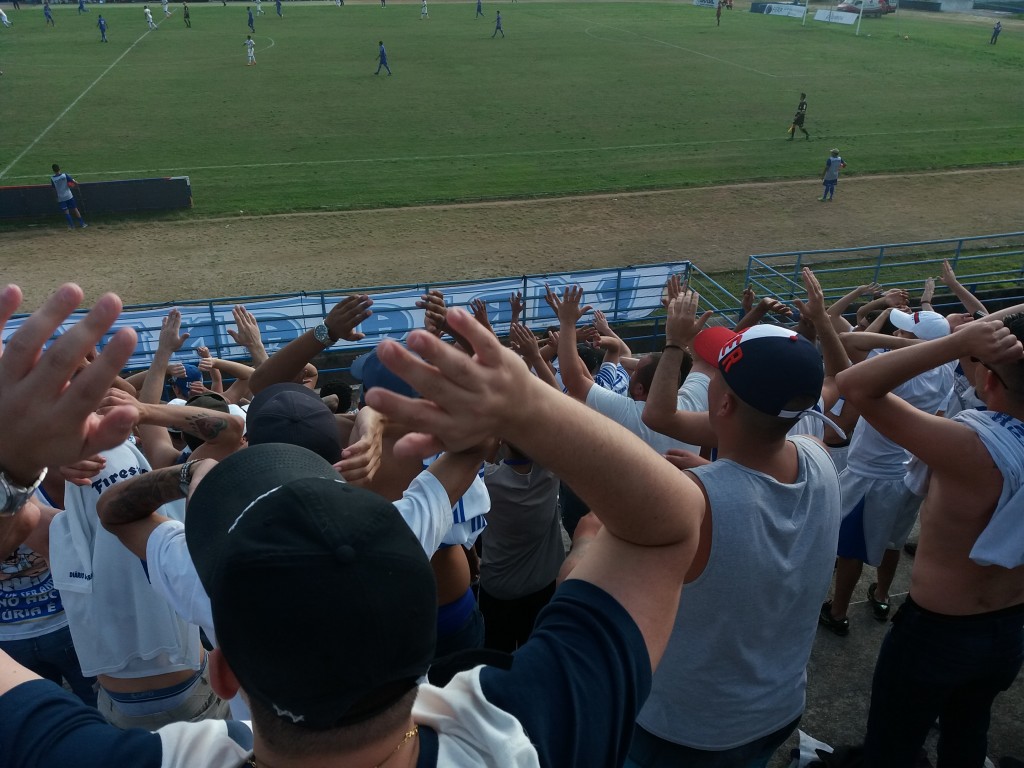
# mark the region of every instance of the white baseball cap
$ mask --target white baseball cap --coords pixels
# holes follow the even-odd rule
[[[910,313],[895,309],[891,313],[889,319],[896,328],[912,334],[923,340],[933,340],[947,336],[951,332],[949,324],[944,316],[934,311],[922,311]]]

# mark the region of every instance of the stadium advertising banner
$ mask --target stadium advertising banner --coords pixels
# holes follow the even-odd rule
[[[464,307],[477,298],[485,303],[490,323],[497,334],[507,334],[511,320],[510,295],[522,291],[525,306],[522,320],[535,332],[559,324],[556,316],[544,300],[547,284],[558,294],[567,286],[578,284],[585,290],[585,302],[605,312],[610,323],[646,319],[662,309],[661,298],[666,280],[670,274],[688,274],[689,261],[617,269],[558,273],[441,286],[448,305]],[[267,351],[271,353],[319,324],[328,311],[347,294],[303,294],[268,300],[250,299],[244,303],[257,319]],[[373,294],[372,315],[358,327],[367,337],[359,342],[338,342],[331,350],[368,347],[385,338],[401,340],[412,330],[423,327],[424,311],[415,306],[429,286],[411,286]],[[247,358],[247,350],[236,345],[225,329],[234,326],[232,311],[235,302],[211,303],[179,306],[182,317],[181,328],[191,334],[174,358],[174,362],[194,362],[198,355],[193,349],[206,345],[217,358]],[[170,308],[166,306],[124,311],[110,332],[122,327],[134,328],[139,339],[126,368],[147,368],[157,348],[161,324]],[[13,318],[3,330],[4,342],[20,326],[25,317]],[[56,331],[58,336],[70,328],[68,322]]]
[[[818,10],[815,14],[814,21],[820,21],[850,25],[855,24],[858,18],[858,14],[851,13],[833,10]]]
[[[693,5],[701,7],[713,8],[717,8],[717,0],[693,0]]]
[[[788,4],[767,3],[764,8],[763,13],[767,15],[784,16],[802,18],[806,12],[806,8],[803,6]]]

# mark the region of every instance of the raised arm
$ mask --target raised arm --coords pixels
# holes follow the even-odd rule
[[[780,301],[772,297],[763,297],[758,304],[745,315],[735,327],[737,333],[747,328],[758,324],[767,313],[775,314],[781,317],[788,318],[792,316],[792,310]]]
[[[964,306],[967,313],[974,315],[980,314],[984,315],[989,314],[984,304],[965,287],[957,279],[953,269],[948,260],[943,260],[942,271],[940,278],[943,283],[961,302]]]
[[[683,578],[692,560],[705,505],[703,495],[696,485],[627,431],[536,381],[513,355],[476,324],[467,313],[453,309],[448,320],[474,344],[472,359],[449,349],[427,333],[415,332],[409,336],[409,348],[423,357],[419,359],[393,342],[384,342],[378,350],[382,361],[425,396],[415,401],[377,388],[367,394],[373,405],[431,435],[409,435],[397,444],[400,450],[421,455],[440,446],[457,451],[472,447],[486,438],[500,434],[573,487],[602,520],[604,528],[570,578],[586,580],[611,594],[631,615],[645,638],[652,665],[657,665],[672,630]],[[594,472],[595,467],[606,466],[609,455],[614,455],[614,471]],[[528,410],[519,406],[524,397],[532,404]]]
[[[614,331],[610,326],[604,313],[599,309],[594,309],[594,323],[595,327],[603,339],[612,339],[615,343],[614,349],[610,343],[606,347],[603,343],[602,345],[606,350],[606,360],[614,355],[616,363],[621,357],[628,357],[632,356],[632,352],[630,348]]]
[[[576,345],[576,324],[585,312],[590,310],[589,306],[580,308],[583,291],[579,286],[568,286],[560,298],[546,285],[546,300],[558,317],[560,325],[558,348],[559,369],[562,381],[569,395],[578,400],[585,402],[591,387],[594,386],[593,378],[580,357]]]
[[[823,389],[826,410],[836,403],[838,396],[834,378],[838,373],[850,366],[850,359],[833,325],[832,320],[825,307],[824,295],[819,282],[811,269],[805,266],[801,272],[807,292],[807,301],[798,303],[802,316],[808,317],[814,326],[821,349],[826,380]]]
[[[150,433],[160,429],[166,434],[168,427],[201,438],[205,443],[193,452],[194,459],[207,458],[221,459],[239,448],[244,430],[244,422],[240,417],[204,408],[144,403],[135,403],[138,413],[138,427],[150,427]],[[143,441],[144,455],[155,469],[175,464],[181,452],[168,442],[150,445]],[[130,404],[130,396],[113,388],[101,404],[101,411],[114,407]]]
[[[428,291],[415,306],[424,309],[425,314],[424,321],[424,329],[439,337],[447,333],[454,340],[456,345],[464,351],[468,352],[471,348],[468,343],[456,332],[451,329],[447,322],[447,307],[442,293],[437,289]]]
[[[832,317],[840,317],[846,313],[851,304],[863,295],[878,296],[882,290],[880,284],[872,283],[858,286],[848,293],[833,303],[828,309],[828,314]]]
[[[520,322],[525,306],[521,292],[518,291],[510,295],[509,300],[511,315],[511,325],[514,325]]]
[[[526,326],[517,323],[510,326],[510,337],[513,350],[519,353],[528,366],[532,368],[540,380],[552,387],[557,389],[558,385],[551,366],[542,356],[538,340]]]
[[[904,289],[891,289],[881,296],[861,306],[857,312],[858,327],[865,328],[869,326],[868,315],[876,311],[895,308],[908,305],[909,301],[909,295]]]
[[[696,314],[699,303],[699,294],[688,289],[669,304],[665,328],[666,338],[665,348],[655,373],[642,415],[643,422],[653,430],[691,445],[710,446],[717,445],[717,439],[711,427],[707,412],[690,412],[678,410],[679,371],[686,350],[692,348],[693,340],[713,313],[709,311],[697,318]]]
[[[482,300],[478,298],[471,300],[470,305],[471,310],[476,320],[485,328],[492,333],[494,332],[489,320],[486,303]]]
[[[921,411],[890,392],[899,385],[915,376],[957,358],[973,356],[990,365],[1019,361],[1024,353],[1020,342],[1000,320],[983,320],[965,324],[952,334],[934,341],[922,341],[912,346],[875,357],[853,366],[839,374],[837,382],[842,393],[878,431],[911,452],[935,470],[968,477],[980,466],[991,466],[991,459],[977,441],[969,439],[973,431],[958,422]]]
[[[242,305],[236,305],[231,312],[237,326],[237,330],[227,329],[227,332],[237,344],[246,348],[249,353],[253,368],[257,367],[267,360],[268,356],[262,341],[261,333],[255,316]]]
[[[239,380],[246,381],[251,378],[255,369],[248,365],[236,361],[226,360],[214,357],[204,357],[199,360],[198,368],[204,372],[212,372],[216,371],[225,376]]]
[[[339,340],[356,341],[364,338],[364,334],[354,331],[356,327],[373,313],[370,308],[373,302],[369,296],[361,294],[348,296],[333,307],[324,319],[329,343],[325,345],[316,339],[313,329],[306,332],[283,347],[256,368],[249,381],[250,388],[255,395],[272,384],[296,381],[300,378],[307,363],[322,352],[333,343]]]
[[[68,465],[120,444],[128,437],[137,414],[133,406],[114,408],[102,415],[95,412],[105,393],[134,350],[137,334],[127,327],[116,331],[96,360],[75,376],[80,361],[90,353],[115,321],[121,311],[121,300],[114,294],[104,294],[89,313],[43,350],[55,331],[79,305],[84,294],[76,284],[64,284],[10,336],[0,355],[0,420],[5,434],[0,443],[0,469],[11,483],[26,488],[37,482],[47,466]],[[0,558],[10,553],[31,530],[40,512],[31,502],[0,519]],[[20,305],[23,295],[15,284],[0,289],[0,332]]]
[[[186,498],[192,466],[178,465],[156,469],[121,481],[112,486],[99,497],[96,508],[99,519],[104,528],[118,538],[121,543],[140,560],[147,560],[147,544],[150,536],[155,528],[170,519],[156,512],[163,504]]]

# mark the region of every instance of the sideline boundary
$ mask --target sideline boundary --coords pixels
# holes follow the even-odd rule
[[[154,30],[148,29],[124,51],[77,97],[18,155],[0,172],[0,179],[4,178],[11,169],[43,138],[53,129],[62,118],[104,78],[106,74],[110,71],[140,42]],[[16,179],[23,178],[36,178],[37,174],[30,177],[11,177]],[[159,24],[155,25],[159,28]]]
[[[264,163],[248,163],[202,166],[175,166],[104,171],[78,170],[78,174],[84,176],[124,176],[154,173],[187,174],[201,171],[332,165],[350,165],[404,162],[440,162],[450,160],[593,153],[708,145],[719,144],[778,143],[779,139],[775,136],[771,138],[741,138],[710,141],[706,140],[608,146],[602,147],[571,147],[551,149],[523,150],[506,152],[399,156],[368,158],[327,159],[303,161],[288,161]],[[857,134],[857,137],[880,137],[898,135],[913,135],[955,132],[959,133],[998,130],[1015,130],[1024,128],[1023,124],[1019,125],[980,126],[975,128],[952,127],[893,132],[874,132]],[[10,176],[9,180],[37,179],[39,174]]]

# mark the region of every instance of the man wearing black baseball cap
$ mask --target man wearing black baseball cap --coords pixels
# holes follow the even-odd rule
[[[217,690],[228,697],[240,688],[254,710],[251,743],[232,724],[180,724],[154,734],[105,728],[75,698],[0,657],[0,737],[6,761],[19,765],[42,756],[53,764],[159,766],[452,766],[615,766],[624,761],[635,719],[670,633],[682,582],[695,550],[703,499],[697,486],[629,433],[536,380],[515,356],[464,312],[454,309],[448,320],[475,348],[472,359],[425,332],[413,332],[408,345],[420,358],[387,341],[378,350],[382,361],[425,397],[413,400],[378,388],[367,395],[371,405],[421,431],[407,436],[398,448],[413,454],[468,450],[499,433],[582,489],[584,499],[602,519],[605,527],[540,617],[532,636],[503,667],[481,666],[456,674],[444,687],[419,683],[432,649],[435,600],[427,557],[389,502],[319,475],[326,462],[300,449],[264,444],[235,454],[210,471],[192,491],[188,545],[211,601],[219,645],[211,654],[211,675]],[[610,443],[615,445],[618,472],[593,473]],[[528,412],[519,405],[525,391],[532,405]]]

